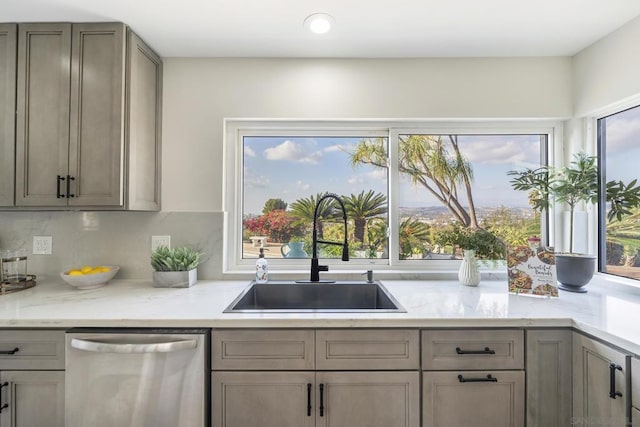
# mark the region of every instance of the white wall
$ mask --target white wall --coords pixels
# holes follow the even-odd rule
[[[206,59],[164,58],[163,168],[162,199],[164,211],[218,211],[222,209],[222,147],[224,118],[379,118],[392,119],[413,118],[569,118],[572,114],[571,79],[571,58],[419,59],[392,60],[274,59]]]
[[[640,16],[611,34],[583,50],[573,57],[573,75],[574,117],[582,117],[629,98],[640,94]]]

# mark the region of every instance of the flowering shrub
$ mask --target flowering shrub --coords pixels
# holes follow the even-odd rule
[[[277,242],[288,242],[291,237],[299,237],[303,235],[304,225],[293,225],[297,218],[285,210],[274,210],[257,217],[244,220],[244,228],[256,235],[261,235],[268,236],[270,240]]]

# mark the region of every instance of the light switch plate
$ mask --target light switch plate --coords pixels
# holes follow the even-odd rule
[[[158,247],[162,246],[166,246],[168,248],[172,247],[171,246],[171,236],[165,235],[163,236],[151,236],[151,251],[155,251]]]
[[[32,254],[48,255],[52,254],[52,236],[33,236],[33,247]]]

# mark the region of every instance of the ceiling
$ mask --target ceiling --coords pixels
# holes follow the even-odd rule
[[[335,0],[7,0],[0,0],[0,22],[68,21],[73,22],[100,21],[121,21],[129,25],[163,57],[339,57],[370,58],[571,56],[624,24],[640,14],[640,0]],[[326,12],[335,18],[334,30],[323,36],[307,33],[303,26],[304,17],[317,12]]]

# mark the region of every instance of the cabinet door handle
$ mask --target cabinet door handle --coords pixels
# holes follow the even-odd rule
[[[484,355],[482,354],[490,355],[495,354],[495,350],[490,349],[489,347],[486,347],[482,350],[464,350],[459,347],[456,347],[456,353],[460,355],[467,354]]]
[[[324,398],[323,393],[324,395],[324,384],[320,384],[319,387],[320,395],[320,399],[319,414],[322,418],[324,415],[324,401],[323,403]]]
[[[75,197],[75,195],[71,193],[71,181],[74,181],[75,179],[76,178],[69,175],[67,175],[66,190],[67,194],[66,196],[67,198],[71,198]]]
[[[307,416],[311,416],[312,405],[311,404],[311,395],[312,385],[313,384],[309,383],[307,385]]]
[[[20,350],[19,349],[18,347],[13,348],[15,349],[9,350],[2,350],[1,349],[0,354],[13,355]]]
[[[621,397],[623,394],[616,390],[615,378],[615,374],[616,370],[618,370],[622,371],[622,367],[621,366],[614,363],[610,363],[609,370],[610,368],[610,386],[609,397],[612,399],[616,399],[616,397]]]
[[[57,175],[56,184],[56,197],[59,198],[64,198],[65,196],[60,193],[61,187],[61,181],[64,181],[65,179],[65,178],[59,175]]]
[[[0,403],[2,400],[2,392],[1,394],[2,388],[3,388],[9,385],[9,383],[5,381],[4,383],[0,384]],[[1,406],[0,407],[0,412],[1,414],[3,410],[9,407],[8,403],[6,403]]]
[[[458,375],[458,379],[460,383],[471,382],[498,382],[497,378],[491,376],[493,375],[489,374],[485,377],[481,378],[464,378],[463,375]]]

